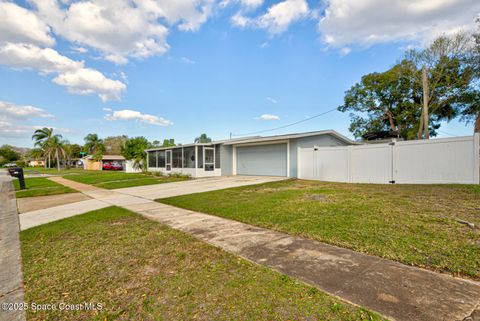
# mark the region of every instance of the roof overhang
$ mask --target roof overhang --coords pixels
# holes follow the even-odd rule
[[[250,139],[231,141],[232,142],[226,141],[223,145],[235,145],[244,144],[268,142],[272,142],[282,140],[296,139],[299,138],[316,136],[323,135],[330,135],[350,145],[356,145],[361,144],[348,138],[333,130],[322,130],[324,131],[319,131],[300,133],[281,135],[263,137],[249,138]]]

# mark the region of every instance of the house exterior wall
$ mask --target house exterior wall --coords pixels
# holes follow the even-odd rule
[[[95,161],[91,159],[87,159],[85,160],[84,161],[84,169],[87,170],[102,170],[102,162],[100,161]]]
[[[233,175],[233,147],[230,145],[221,145],[220,148],[220,153],[221,175],[223,176],[229,176]]]

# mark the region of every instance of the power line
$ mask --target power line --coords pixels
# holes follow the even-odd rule
[[[444,130],[437,129],[437,131],[447,135],[455,137],[459,137],[459,135],[453,134],[448,132],[442,131]]]
[[[337,108],[333,108],[333,109],[327,111],[304,119],[296,122],[285,125],[279,127],[263,130],[253,132],[238,134],[233,134],[232,132],[231,136],[245,136],[258,134],[273,131],[280,129],[286,128],[294,125],[308,121],[312,119],[317,118],[324,115],[337,110]]]

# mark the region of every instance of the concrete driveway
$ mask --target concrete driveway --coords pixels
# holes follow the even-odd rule
[[[140,197],[152,200],[156,199],[189,194],[198,193],[216,190],[249,185],[285,180],[285,177],[259,176],[225,176],[219,177],[202,178],[193,180],[170,183],[142,186],[118,189],[114,191],[128,195]]]
[[[134,206],[134,208],[138,208],[151,205],[155,199],[216,190],[283,180],[287,178],[283,177],[232,176],[230,177],[224,177],[204,178],[193,180],[143,186],[112,190],[108,190],[85,184],[76,182],[60,177],[50,177],[49,179],[78,191],[85,195],[86,200],[78,201],[70,203],[26,212],[20,215],[20,224],[22,230],[54,221],[114,205],[119,206]],[[158,203],[152,204],[156,206]]]

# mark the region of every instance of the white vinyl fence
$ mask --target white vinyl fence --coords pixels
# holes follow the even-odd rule
[[[406,141],[382,144],[375,144],[333,147],[298,148],[298,178],[309,179],[340,182],[363,183],[381,183],[419,184],[452,183],[480,184],[480,136],[477,134],[473,136],[424,140]]]

